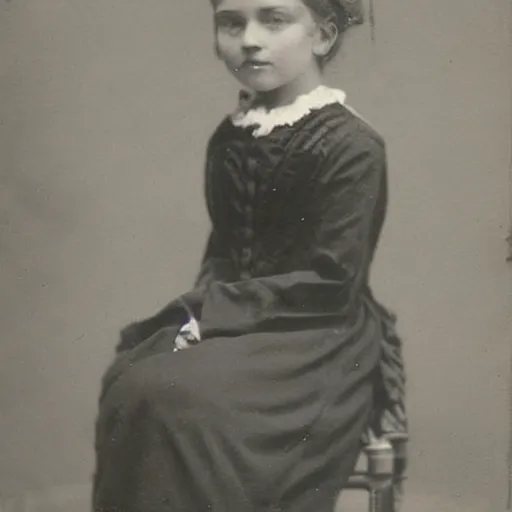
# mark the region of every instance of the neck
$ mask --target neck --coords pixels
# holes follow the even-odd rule
[[[269,110],[275,108],[291,104],[295,101],[297,97],[308,93],[319,87],[323,83],[320,71],[300,76],[299,78],[281,87],[274,90],[261,92],[257,93],[255,103]]]

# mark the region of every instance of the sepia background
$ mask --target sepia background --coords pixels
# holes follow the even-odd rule
[[[132,319],[150,314],[190,286],[198,265],[208,224],[201,193],[205,142],[219,119],[235,105],[236,86],[213,55],[209,1],[203,0],[0,0],[0,510],[86,511],[93,464],[93,433],[100,376],[112,356],[119,328]],[[328,71],[329,84],[346,89],[350,103],[378,128],[388,143],[391,196],[389,215],[373,275],[377,295],[399,314],[408,368],[412,444],[407,511],[503,512],[506,500],[510,364],[512,332],[512,273],[505,240],[510,226],[511,92],[511,8],[509,0],[387,0],[376,4],[376,42],[372,43],[368,25],[352,31],[342,54]]]

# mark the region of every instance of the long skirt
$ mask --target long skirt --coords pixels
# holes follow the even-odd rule
[[[380,322],[364,309],[352,326],[276,333],[268,332],[228,338],[211,338],[187,350],[173,352],[177,326],[164,328],[131,350],[120,354],[105,374],[99,408],[96,436],[96,469],[94,478],[93,509],[97,512],[333,512],[336,499],[353,471],[361,448],[360,440],[369,422],[372,408],[374,375],[380,359]]]

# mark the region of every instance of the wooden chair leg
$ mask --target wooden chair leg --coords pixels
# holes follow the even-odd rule
[[[365,449],[368,464],[367,477],[369,485],[370,499],[369,508],[370,512],[394,512],[393,501],[394,453],[393,447],[390,442],[384,439],[375,439]]]
[[[364,448],[363,453],[367,462],[367,467],[365,471],[357,471],[349,480],[347,489],[368,491],[369,495],[369,512],[399,512],[401,499],[401,485],[405,479],[407,438],[403,436],[396,436],[391,439],[380,439],[372,438],[370,443]]]
[[[393,490],[391,485],[387,485],[381,488],[371,489],[370,493],[369,512],[394,512],[394,503]]]

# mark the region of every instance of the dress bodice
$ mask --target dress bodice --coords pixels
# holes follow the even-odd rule
[[[347,138],[349,134],[358,133],[358,144],[366,139],[381,142],[380,137],[363,121],[340,103],[331,103],[319,109],[311,111],[297,122],[275,127],[270,133],[255,137],[250,126],[236,126],[228,119],[221,124],[209,143],[206,172],[206,195],[211,220],[221,245],[227,249],[237,277],[241,279],[265,276],[296,270],[307,269],[310,265],[311,251],[315,243],[315,232],[321,224],[324,204],[331,190],[323,178],[329,173],[330,156]],[[379,188],[377,214],[372,217],[372,237],[360,243],[370,243],[369,252],[373,253],[383,221],[386,200],[385,179]]]

